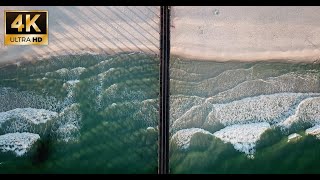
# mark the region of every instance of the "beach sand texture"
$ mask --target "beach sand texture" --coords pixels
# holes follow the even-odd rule
[[[232,60],[237,61],[282,60],[296,62],[310,62],[319,61],[320,57],[320,35],[320,7],[293,7],[279,6],[257,7],[253,6],[229,7],[218,6],[206,7],[188,7],[172,7],[171,28],[171,54],[185,58],[203,60],[226,61]]]
[[[185,58],[203,60],[226,61],[237,61],[282,60],[296,62],[314,62],[320,59],[319,45],[320,41],[320,18],[319,13],[320,7],[257,7],[251,6],[231,7],[216,6],[208,7],[193,7],[173,6],[171,17],[171,54]],[[49,10],[49,46],[3,46],[4,31],[0,31],[0,65],[15,63],[26,60],[28,61],[67,54],[86,53],[102,53],[112,54],[127,51],[140,51],[155,54],[159,53],[159,20],[160,12],[159,7],[113,7],[0,7],[0,21],[3,22],[4,10]],[[4,24],[0,22],[0,28],[4,29]]]
[[[67,54],[97,53],[106,54],[113,54],[121,52],[134,52],[138,51],[153,54],[158,54],[159,50],[159,21],[160,7],[145,7],[141,6],[137,7],[110,6],[84,7],[20,7],[0,7],[0,67],[12,63],[18,63],[22,61],[29,61]],[[49,46],[4,46],[4,10],[48,10],[49,18]]]

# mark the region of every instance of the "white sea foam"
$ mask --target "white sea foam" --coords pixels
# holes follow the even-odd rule
[[[79,80],[70,80],[65,83],[72,85],[70,86],[72,86],[80,82]]]
[[[158,99],[147,99],[137,103],[132,103],[133,106],[137,106],[138,108],[136,112],[132,114],[132,118],[137,120],[141,122],[140,123],[141,125],[145,125],[151,127],[157,126],[156,125],[157,123],[154,118],[150,118],[153,117],[157,117],[159,113],[158,103]]]
[[[173,85],[173,87],[180,87],[178,88],[174,88],[173,90],[178,92],[179,93],[188,94],[192,92],[192,94],[199,94],[203,95],[210,96],[214,95],[232,88],[236,86],[236,85],[245,81],[253,79],[252,78],[252,68],[248,68],[250,69],[239,69],[227,70],[214,77],[213,77],[196,82],[172,79],[170,81]],[[196,89],[196,92],[191,91],[189,90],[192,89]]]
[[[288,141],[286,142],[289,142],[297,140],[301,138],[302,136],[296,133],[292,133],[294,134],[290,134],[288,137]]]
[[[205,98],[203,98],[195,96],[174,95],[170,96],[170,106],[175,108],[171,108],[170,111],[170,123],[173,123],[184,114],[193,107],[201,104],[204,102]]]
[[[40,139],[40,137],[38,134],[34,134],[25,132],[21,133],[10,133],[3,135],[0,136],[0,150],[3,152],[10,152],[8,151],[14,152],[17,156],[21,156],[25,154],[38,139]]]
[[[49,72],[45,73],[45,77],[48,78],[56,78],[66,80],[79,79],[80,75],[86,71],[86,68],[82,67],[77,67],[72,69],[62,68],[57,70],[53,72]]]
[[[45,122],[49,121],[58,116],[58,113],[51,111],[43,109],[25,108],[19,108],[4,112],[0,112],[0,125],[4,122],[5,122],[12,119],[16,121],[30,122],[34,124],[47,123]]]
[[[74,89],[76,86],[80,81],[78,80],[70,80],[66,82],[63,84],[64,89],[65,87],[68,93],[66,100],[68,98],[72,98],[74,95]]]
[[[147,127],[147,131],[154,131],[157,130],[153,127]]]
[[[55,97],[51,96],[42,96],[37,94],[37,93],[30,91],[19,91],[18,89],[7,87],[0,87],[0,112],[8,111],[13,109],[20,108],[30,108],[43,109],[47,109],[53,111],[58,111],[60,108],[60,103]]]
[[[104,82],[105,79],[109,77],[107,76],[111,76],[110,74],[117,69],[113,68],[111,68],[106,71],[98,74],[97,77],[99,84],[95,86],[93,90],[95,94],[98,94],[96,98],[96,104],[95,109],[98,110],[102,108],[103,104],[103,87],[105,83]],[[116,87],[116,84],[114,84],[109,87],[110,88]],[[98,63],[98,65],[103,62],[104,62],[106,61],[102,61],[102,62]],[[109,61],[108,59],[107,61]]]
[[[75,103],[75,89],[76,85],[81,81],[78,80],[68,80],[70,81],[66,81],[63,85],[63,89],[64,87],[68,93],[66,97],[63,101],[62,103],[64,108],[65,107],[66,107],[74,103]]]
[[[214,104],[213,109],[214,113],[210,113],[210,115],[208,118],[208,123],[216,121],[220,121],[224,125],[240,124],[257,122],[267,122],[271,124],[278,123],[284,121],[288,117],[293,114],[299,102],[304,98],[320,94],[306,93],[277,93],[279,94],[266,95],[262,95],[254,97],[246,98],[228,103],[224,104]]]
[[[60,69],[55,72],[62,76],[69,75],[67,74],[72,74],[76,76],[78,76],[82,74],[86,69],[87,68],[81,67],[76,67],[78,68],[69,69],[71,70],[64,68]]]
[[[57,133],[59,138],[61,138],[58,140],[61,140],[65,142],[69,142],[73,141],[73,142],[77,141],[77,136],[73,135],[79,133],[79,127],[72,123],[68,123],[70,124],[64,124],[59,127],[56,132]]]
[[[78,141],[77,137],[79,136],[80,132],[81,124],[82,114],[79,109],[80,107],[79,103],[74,103],[64,109],[63,110],[59,115],[59,121],[56,122],[57,129],[53,132],[57,135],[58,140],[61,140],[67,142],[74,141]]]
[[[308,134],[315,136],[319,139],[320,139],[320,125],[316,125],[308,129],[306,129],[305,133]]]
[[[248,155],[249,158],[253,158],[253,154],[255,153],[255,149],[256,143],[260,138],[260,137],[264,132],[270,128],[270,124],[265,122],[261,122],[263,123],[256,123],[237,125],[239,124],[229,126],[214,133],[213,135],[218,138],[226,142],[232,143],[235,149]]]
[[[301,103],[301,104],[299,108],[299,117],[302,121],[306,121],[310,122],[315,125],[320,123],[320,97],[314,97],[316,98],[311,98],[307,99]]]
[[[293,123],[298,122],[307,122],[313,124],[313,125],[318,124],[320,123],[320,97],[311,97],[313,98],[308,98],[300,102],[295,113],[291,116],[287,118],[284,122],[279,125],[281,125],[287,128],[289,128]]]
[[[175,120],[172,120],[171,131],[175,128],[183,132],[181,129],[192,128],[209,128],[218,122],[228,127],[214,133],[215,136],[223,140],[223,141],[232,143],[235,149],[248,155],[249,158],[253,158],[256,143],[259,139],[261,134],[272,126],[288,127],[294,122],[300,121],[307,122],[314,125],[320,123],[320,100],[319,93],[275,93],[277,94],[254,96],[256,97],[250,97],[224,104],[212,104],[212,110],[207,117],[203,116],[206,108],[211,107],[207,100],[203,104],[194,106]],[[314,127],[305,132],[320,137],[320,126],[318,129]],[[297,136],[291,136],[287,138],[300,138]]]
[[[66,68],[62,68],[55,71],[56,72],[61,75],[64,75],[68,73],[69,71],[70,70]]]
[[[289,92],[299,92],[303,93],[314,92],[319,92],[319,79],[317,74],[310,72],[306,74],[292,73],[285,74],[277,77],[272,77],[265,79],[257,79],[245,81],[232,88],[222,92],[216,95],[211,98],[212,103],[222,103],[230,101],[242,99],[242,98],[256,96],[266,94],[282,93]]]
[[[175,142],[178,146],[178,147],[182,149],[186,149],[189,148],[190,144],[190,141],[193,135],[197,133],[200,133],[212,135],[211,133],[205,130],[198,128],[192,128],[188,129],[185,129],[177,131],[171,138],[171,141]]]
[[[182,129],[190,128],[194,127],[197,128],[201,128],[202,125],[206,119],[209,113],[212,109],[212,104],[208,103],[202,103],[204,104],[194,106],[184,113],[182,116],[175,120],[173,124],[172,125],[170,130],[174,132],[175,131]]]

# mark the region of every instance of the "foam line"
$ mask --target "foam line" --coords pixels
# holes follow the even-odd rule
[[[253,154],[255,153],[255,149],[256,143],[260,138],[260,137],[266,130],[270,129],[270,124],[265,122],[261,123],[253,123],[249,124],[235,125],[229,126],[214,133],[213,135],[218,138],[226,142],[232,143],[235,149],[248,155],[249,158],[253,158]]]
[[[190,141],[193,135],[197,134],[195,133],[200,133],[212,135],[211,133],[205,130],[198,128],[192,128],[188,129],[185,129],[177,131],[171,138],[171,141],[175,142],[178,146],[179,148],[184,149],[188,149],[190,145]]]
[[[36,134],[24,132],[22,133],[10,133],[3,135],[0,136],[0,150],[3,152],[13,152],[17,155],[15,156],[23,156],[32,146],[36,141],[40,139],[40,135]]]

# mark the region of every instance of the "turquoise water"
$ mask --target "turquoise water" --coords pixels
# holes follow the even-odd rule
[[[310,134],[311,130],[319,128],[320,110],[320,64],[265,62],[244,63],[240,62],[222,62],[189,60],[172,57],[170,67],[170,94],[170,173],[206,173],[210,174],[257,173],[320,173],[320,137],[315,130],[314,134]],[[298,137],[289,140],[289,135],[293,135]]]
[[[115,55],[75,55],[55,57],[32,63],[26,63],[19,66],[13,65],[1,69],[0,76],[0,149],[0,173],[157,173],[158,132],[157,127],[158,120],[159,72],[159,58],[141,53],[123,53]],[[35,138],[36,142],[30,143],[26,140],[19,139],[19,134],[23,132],[31,133],[30,137]],[[15,141],[25,143],[16,147]],[[19,152],[24,154],[19,156]]]

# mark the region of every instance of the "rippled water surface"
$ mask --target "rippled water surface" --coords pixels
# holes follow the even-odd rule
[[[170,157],[171,173],[319,173],[320,152],[320,64],[302,64],[271,62],[255,62],[251,63],[237,62],[223,62],[183,60],[172,56],[170,67],[170,135]]]
[[[158,132],[157,128],[158,116],[159,64],[158,58],[146,54],[136,53],[111,55],[78,55],[55,57],[35,62],[8,66],[0,70],[0,173],[157,173]]]

